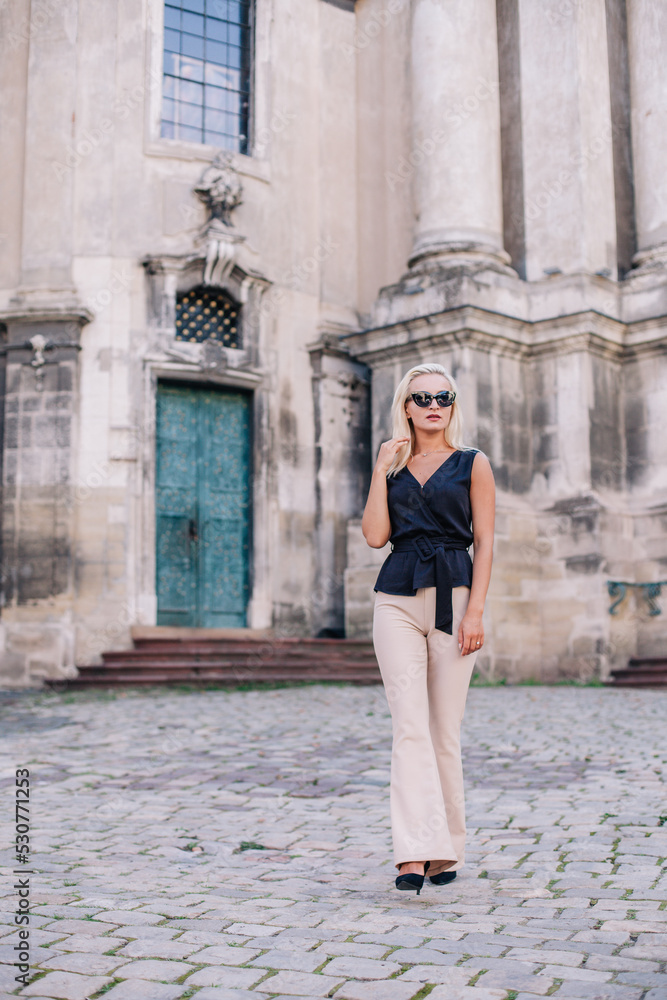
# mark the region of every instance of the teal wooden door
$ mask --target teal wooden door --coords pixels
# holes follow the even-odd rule
[[[158,385],[156,442],[157,624],[203,627],[245,627],[248,596],[249,558],[249,499],[250,409],[247,394],[197,388],[189,385],[165,382]]]

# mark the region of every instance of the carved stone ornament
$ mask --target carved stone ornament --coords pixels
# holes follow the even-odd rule
[[[44,354],[47,344],[47,338],[40,334],[37,334],[30,338],[30,343],[35,357],[31,360],[30,365],[35,368],[35,373],[36,391],[43,391],[44,374],[43,367],[46,363]]]
[[[233,164],[233,155],[228,152],[219,152],[211,164],[204,170],[198,183],[193,190],[209,210],[209,218],[202,229],[198,241],[204,247],[205,261],[203,285],[222,285],[231,273],[236,261],[237,245],[243,242],[245,238],[234,233],[230,213],[242,200],[242,186],[238,173]]]
[[[233,164],[233,154],[221,151],[215,157],[211,164],[204,170],[198,183],[194,188],[194,192],[206,206],[210,213],[208,224],[217,219],[227,226],[232,226],[230,212],[242,202],[242,185],[238,173]]]
[[[203,285],[218,286],[224,285],[236,262],[236,248],[239,243],[243,242],[244,238],[230,233],[223,228],[219,220],[213,220],[208,226],[202,235],[201,240],[205,247],[205,262],[203,278]]]

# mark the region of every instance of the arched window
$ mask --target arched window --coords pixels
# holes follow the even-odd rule
[[[222,290],[203,286],[200,286],[177,296],[176,315],[176,339],[193,343],[202,343],[208,340],[213,340],[226,347],[237,348],[241,347],[240,324],[240,306]]]

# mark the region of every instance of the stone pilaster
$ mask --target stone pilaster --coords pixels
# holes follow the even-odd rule
[[[341,347],[337,335],[325,332],[317,342],[309,346],[311,360],[315,418],[315,504],[314,575],[309,619],[316,634],[344,635],[343,575],[347,564],[347,525],[350,518],[361,516],[370,480],[369,426],[369,375],[365,365],[351,358],[346,350]]]
[[[75,592],[74,471],[78,401],[78,357],[81,326],[91,318],[86,310],[51,312],[19,308],[4,316],[8,333],[4,350],[6,357],[6,384],[4,402],[2,564],[3,600],[0,670],[6,683],[27,683],[45,676],[62,677],[74,663],[73,601]]]
[[[436,261],[456,263],[470,261],[505,267],[509,259],[503,248],[500,122],[495,0],[413,0],[411,38],[411,75],[412,91],[414,186],[416,223],[410,266]]]
[[[75,167],[91,153],[103,137],[99,129],[78,134],[75,129],[76,116],[78,0],[65,0],[61,3],[49,5],[47,16],[42,20],[35,15],[30,27],[24,156],[25,160],[22,230],[21,285],[23,289],[66,289],[73,292],[71,268],[74,227],[73,208]]]
[[[667,41],[667,10],[663,4],[645,0],[627,0],[632,133],[637,249],[634,261],[639,267],[648,268],[663,265],[667,262],[667,176],[664,169],[667,158],[667,105],[665,101],[667,86],[667,64],[665,60]]]

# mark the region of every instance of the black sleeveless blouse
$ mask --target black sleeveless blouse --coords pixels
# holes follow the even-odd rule
[[[387,481],[392,550],[381,568],[374,589],[388,594],[414,596],[418,588],[436,586],[436,629],[452,634],[452,616],[451,589],[457,586],[472,586],[472,560],[467,550],[473,541],[470,484],[473,461],[478,449],[458,450],[442,463],[422,487],[406,466]]]

